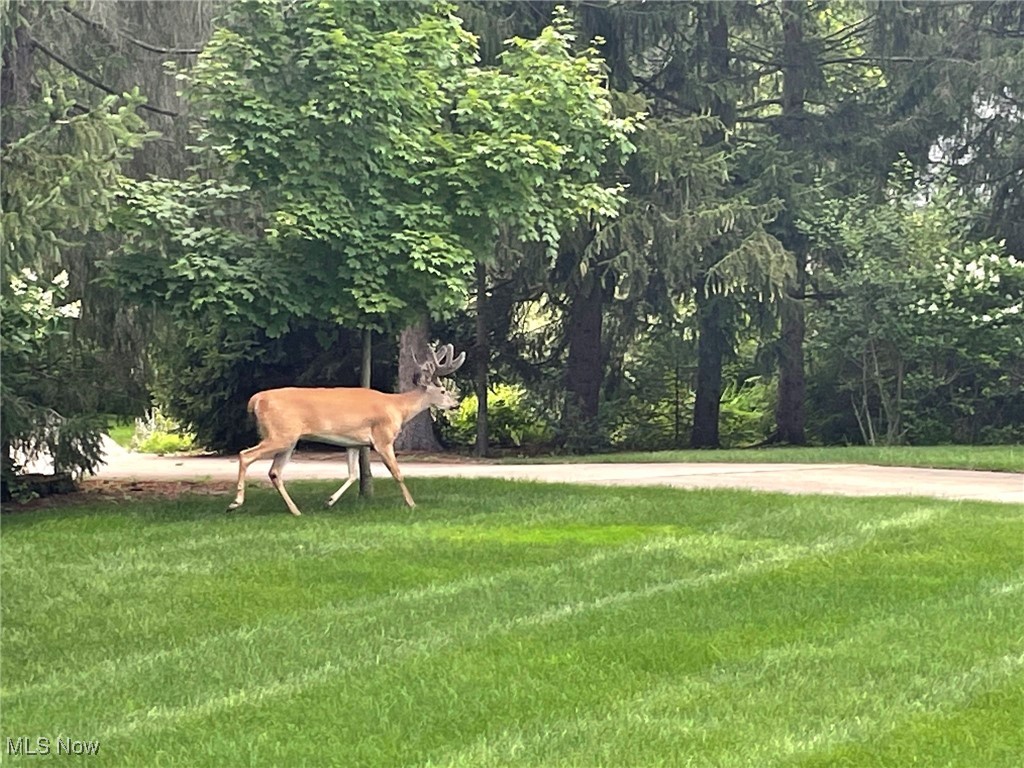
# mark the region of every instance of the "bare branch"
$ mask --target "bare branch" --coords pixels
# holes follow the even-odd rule
[[[111,95],[121,96],[124,95],[83,72],[35,39],[30,39],[31,44],[42,53],[89,84]],[[179,113],[144,104],[139,104],[139,108],[155,113],[171,117],[178,117]]]
[[[825,36],[822,40],[826,43],[823,50],[838,50],[850,38],[866,31],[875,23],[874,17],[867,17]]]
[[[822,66],[837,64],[860,64],[868,66],[889,63],[907,63],[918,64],[945,63],[976,64],[979,60],[954,57],[930,56],[925,57],[905,56],[853,56],[821,60]]]
[[[142,49],[155,53],[177,55],[192,55],[201,53],[203,48],[167,48],[151,44],[134,38],[119,30],[111,30],[101,23],[86,16],[68,5],[64,5],[62,9],[75,18],[88,25],[101,30],[108,35],[115,35]]]

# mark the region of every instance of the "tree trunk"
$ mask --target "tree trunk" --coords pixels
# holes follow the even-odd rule
[[[474,382],[478,405],[477,412],[475,454],[481,457],[488,456],[489,441],[487,400],[490,353],[487,318],[487,267],[479,261],[476,266],[476,331],[474,355],[475,361],[475,371]]]
[[[414,359],[422,361],[427,359],[430,339],[428,318],[424,316],[401,332],[399,344],[398,392],[410,391],[416,386],[413,381],[414,375],[420,370]],[[436,452],[441,451],[441,446],[434,432],[434,425],[429,409],[417,415],[404,426],[395,441],[395,450],[400,451],[413,451]]]
[[[777,400],[775,411],[776,428],[775,441],[795,445],[806,445],[805,422],[805,402],[806,388],[803,347],[805,332],[805,319],[802,299],[792,299],[787,297],[780,303],[781,331],[778,347],[778,362],[779,374]]]
[[[719,425],[723,358],[728,348],[729,338],[725,328],[723,311],[725,298],[709,294],[702,275],[695,282],[698,329],[698,359],[691,448],[720,448]],[[702,24],[706,25],[708,44],[708,72],[711,83],[726,86],[730,78],[730,34],[729,23],[730,5],[722,3],[706,3],[701,6]],[[713,92],[711,110],[722,122],[722,128],[710,133],[705,139],[705,145],[712,146],[727,143],[736,122],[736,102],[725,87]],[[720,242],[718,248],[726,248],[726,243]]]
[[[6,503],[10,501],[12,497],[12,491],[11,487],[14,479],[14,465],[12,447],[8,440],[4,439],[0,443],[0,502]]]
[[[691,448],[720,448],[719,427],[720,403],[722,391],[722,371],[724,355],[728,348],[729,338],[725,328],[724,303],[726,299],[716,296],[707,296],[702,286],[697,291],[698,343],[698,363]]]
[[[32,77],[33,71],[33,47],[28,28],[16,22],[17,10],[10,9],[13,18],[4,22],[14,25],[13,38],[3,46],[2,63],[0,70],[0,102],[5,108],[3,127],[5,145],[21,138],[22,126],[16,121],[17,107],[25,107],[33,97]]]
[[[603,374],[602,341],[603,306],[603,290],[594,271],[595,267],[591,264],[591,269],[570,304],[566,330],[568,343],[568,352],[565,380],[567,395],[566,412],[563,418],[563,424],[570,443],[588,443],[575,446],[584,449],[592,449],[599,446],[590,444],[600,436],[597,428],[600,400],[600,391]]]
[[[806,238],[795,228],[794,207],[791,200],[779,220],[780,228],[779,239],[795,259],[795,279],[786,286],[788,296],[780,303],[781,330],[778,346],[778,387],[775,413],[776,429],[773,441],[797,445],[806,445],[805,422],[805,408],[806,388],[803,347],[805,336],[805,316],[802,300],[805,293],[807,249]],[[805,133],[803,122],[807,75],[806,68],[810,59],[804,45],[803,22],[804,4],[785,0],[781,5],[783,34],[783,69],[782,118],[778,126],[784,147],[797,148]],[[798,185],[804,181],[799,170],[793,179]]]
[[[373,497],[373,480],[370,463],[370,449],[364,447],[359,450],[359,493],[361,497]],[[370,388],[372,367],[372,332],[367,328],[363,334],[363,340],[360,379],[360,385],[365,388]]]

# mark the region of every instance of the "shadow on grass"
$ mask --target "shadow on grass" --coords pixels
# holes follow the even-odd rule
[[[491,487],[485,489],[476,484],[470,489],[461,481],[428,479],[415,481],[414,486],[419,486],[419,506],[410,510],[405,504],[397,486],[389,479],[376,483],[373,498],[361,498],[353,488],[332,507],[326,507],[326,499],[338,488],[334,481],[295,481],[288,484],[289,492],[302,512],[300,518],[291,515],[277,492],[271,488],[252,485],[247,490],[245,504],[236,510],[226,511],[234,496],[234,488],[226,489],[213,484],[193,483],[186,487],[171,488],[142,483],[97,492],[93,490],[35,500],[22,504],[5,505],[0,530],[12,533],[20,529],[67,520],[95,519],[134,525],[171,524],[185,522],[228,524],[243,522],[247,519],[279,520],[292,526],[310,520],[340,520],[387,524],[410,523],[436,517],[476,513],[482,493],[487,496],[489,491],[500,497],[509,496],[509,481],[474,481]]]
[[[581,486],[498,479],[415,478],[408,484],[418,506],[412,510],[404,504],[399,489],[388,477],[375,484],[374,498],[360,498],[353,490],[328,509],[324,502],[339,487],[332,481],[297,480],[288,484],[289,491],[303,515],[293,517],[276,491],[264,486],[249,486],[245,506],[227,513],[226,509],[235,492],[215,488],[172,496],[147,495],[143,492],[110,496],[83,493],[57,504],[5,514],[0,528],[11,534],[26,526],[52,525],[61,530],[61,522],[94,518],[90,531],[117,530],[129,527],[186,524],[214,527],[237,526],[258,520],[272,532],[312,524],[405,526],[423,523],[458,524],[526,515],[528,522],[597,515],[612,522],[640,514],[655,524],[682,520],[715,524],[738,514],[772,515],[772,510],[787,510],[799,504],[793,496],[737,490]],[[870,508],[878,504],[877,499],[845,500],[843,504]],[[67,525],[67,532],[80,530],[73,525]],[[903,503],[887,499],[886,506]]]

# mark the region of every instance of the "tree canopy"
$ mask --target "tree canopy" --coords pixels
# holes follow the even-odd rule
[[[494,65],[479,64],[476,43],[449,5],[299,2],[288,4],[251,0],[231,5],[195,66],[184,78],[196,125],[198,163],[194,176],[128,182],[119,224],[127,239],[111,265],[111,279],[141,300],[160,299],[187,324],[202,315],[206,325],[239,340],[257,330],[274,338],[313,320],[394,333],[424,314],[444,318],[466,304],[468,280],[476,263],[493,259],[499,237],[542,244],[553,254],[564,229],[582,218],[597,226],[615,216],[624,199],[622,184],[607,172],[634,151],[631,139],[640,115],[615,116],[600,59],[594,47],[577,47],[571,18],[562,11],[533,38],[513,37]]]
[[[599,184],[599,169],[611,151],[628,154],[633,120],[613,117],[593,50],[575,53],[567,17],[532,40],[513,39],[498,68],[477,67],[475,41],[447,5],[301,2],[289,4],[250,0],[232,5],[187,79],[204,160],[234,182],[159,179],[132,184],[125,213],[137,213],[127,257],[120,261],[125,285],[159,291],[194,309],[198,303],[215,304],[275,334],[285,331],[288,320],[311,316],[363,327],[397,329],[423,311],[442,317],[464,303],[468,278],[477,258],[488,258],[500,226],[510,227],[524,238],[556,243],[560,226],[578,216],[611,217],[622,199],[620,189]],[[258,200],[240,221],[233,206],[242,198]]]
[[[266,386],[352,384],[358,340],[371,329],[380,350],[373,375],[385,388],[394,377],[397,348],[439,333],[471,353],[459,385],[473,382],[483,417],[492,381],[500,385],[501,419],[561,450],[822,441],[1024,440],[1021,302],[1023,7],[1015,2],[671,2],[343,2],[339,0],[188,0],[176,4],[4,2],[2,152],[4,469],[9,477],[15,448],[49,446],[64,468],[92,467],[103,414],[137,412],[149,397],[195,428],[206,445],[219,448],[245,441],[244,402]]]

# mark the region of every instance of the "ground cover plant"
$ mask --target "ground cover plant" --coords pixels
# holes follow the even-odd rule
[[[809,447],[779,446],[753,449],[695,450],[672,450],[652,452],[622,452],[601,454],[544,456],[531,458],[511,457],[506,460],[512,463],[528,462],[549,463],[582,462],[617,463],[633,462],[644,463],[678,462],[683,463],[710,462],[745,463],[836,463],[974,470],[1024,472],[1024,446],[1010,444],[989,446],[969,445],[907,446],[841,446]]]
[[[1020,506],[904,498],[837,498],[643,488],[592,488],[505,482],[416,479],[417,509],[406,510],[391,483],[382,483],[374,500],[346,499],[331,511],[315,511],[312,501],[335,490],[329,484],[294,482],[291,490],[307,515],[292,519],[271,489],[254,488],[244,512],[224,514],[227,495],[95,502],[5,515],[2,525],[2,735],[99,742],[93,765],[750,766],[1017,766],[1024,751],[1020,714],[1024,705],[1024,519]]]

